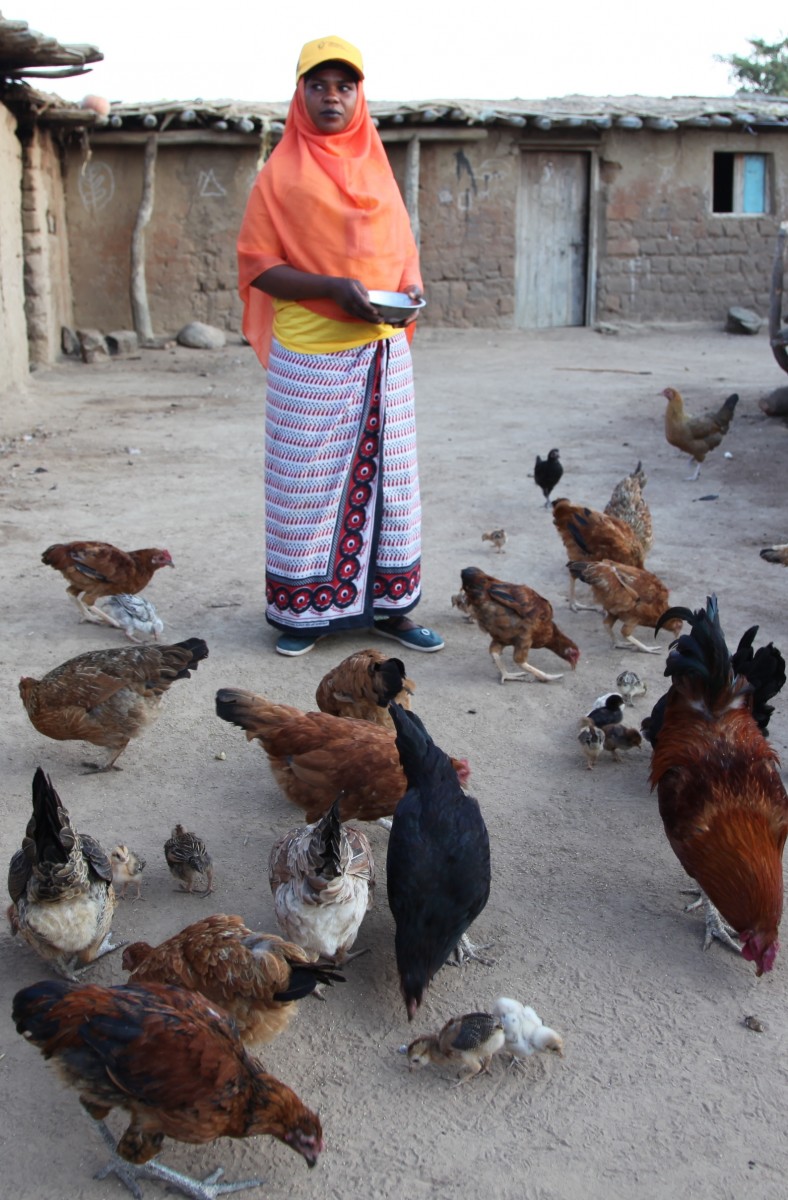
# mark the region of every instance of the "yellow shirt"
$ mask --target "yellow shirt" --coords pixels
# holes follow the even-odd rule
[[[313,312],[298,302],[272,298],[274,309],[273,335],[282,346],[296,353],[311,354],[324,354],[352,348],[390,337],[399,331],[397,327],[385,323],[374,325],[364,321],[338,321]]]

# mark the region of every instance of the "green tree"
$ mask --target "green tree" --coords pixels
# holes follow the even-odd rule
[[[741,90],[779,96],[788,96],[788,37],[778,42],[769,43],[761,39],[748,39],[752,49],[751,57],[746,57],[737,55],[717,56],[717,61],[727,63],[731,69],[730,73],[731,79],[739,82]]]

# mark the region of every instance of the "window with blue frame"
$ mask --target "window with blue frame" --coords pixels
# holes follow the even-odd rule
[[[722,214],[738,214],[757,215],[769,212],[769,186],[768,155],[743,153],[715,152],[713,164],[713,197],[712,212]]]

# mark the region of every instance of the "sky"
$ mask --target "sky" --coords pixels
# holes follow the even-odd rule
[[[657,4],[634,0],[564,0],[538,4],[524,0],[421,0],[407,4],[344,0],[340,6],[301,0],[276,4],[262,0],[225,0],[191,6],[171,0],[139,0],[125,5],[106,0],[3,0],[3,18],[20,20],[63,43],[86,42],[97,46],[106,57],[85,76],[36,84],[76,102],[90,91],[120,101],[223,99],[282,101],[292,96],[295,64],[303,42],[334,33],[358,45],[364,54],[367,98],[377,100],[548,98],[576,93],[589,95],[726,96],[736,92],[726,65],[715,61],[715,55],[749,54],[751,37],[778,42],[788,31],[787,0],[759,0],[751,5],[735,0],[720,0],[713,6],[693,0],[660,0]]]

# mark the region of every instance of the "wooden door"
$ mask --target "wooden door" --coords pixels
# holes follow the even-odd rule
[[[581,151],[524,151],[518,196],[515,324],[522,329],[585,325],[588,261],[589,155]]]

